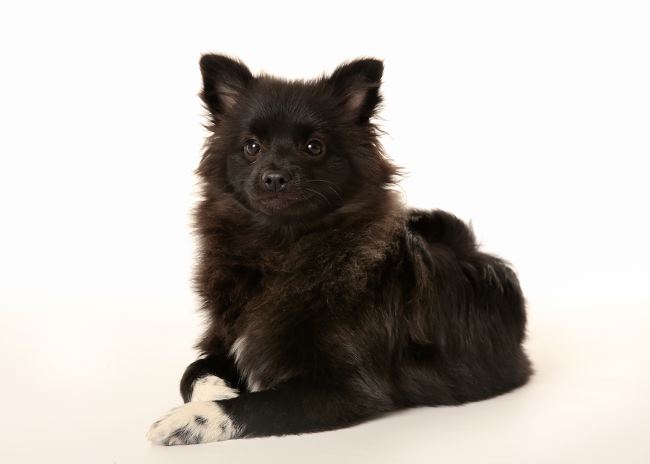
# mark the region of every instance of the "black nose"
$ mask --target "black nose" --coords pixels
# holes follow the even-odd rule
[[[277,171],[266,171],[262,176],[262,182],[265,188],[270,191],[277,192],[284,190],[286,186],[290,179],[290,176],[286,173],[281,172]]]

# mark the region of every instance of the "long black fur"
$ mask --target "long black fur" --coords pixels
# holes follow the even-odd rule
[[[452,405],[493,397],[525,384],[532,370],[522,347],[526,323],[525,304],[517,278],[505,261],[479,251],[472,229],[448,212],[407,209],[392,188],[399,171],[383,154],[372,119],[381,100],[379,89],[384,65],[376,59],[361,59],[340,66],[332,75],[309,81],[287,81],[264,75],[254,77],[244,64],[222,55],[204,55],[201,60],[204,87],[201,95],[208,111],[210,135],[198,171],[204,195],[196,210],[196,228],[201,244],[195,282],[208,323],[198,346],[202,357],[189,366],[181,382],[182,397],[189,402],[195,380],[207,374],[217,375],[241,391],[237,398],[217,401],[238,427],[238,436],[260,436],[302,433],[344,427],[388,411],[420,405]],[[269,171],[284,177],[282,191],[269,190]],[[322,149],[316,156],[307,149],[310,140],[318,140]],[[261,150],[246,150],[252,139]]]

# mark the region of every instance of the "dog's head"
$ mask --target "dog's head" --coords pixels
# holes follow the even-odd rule
[[[383,63],[375,59],[361,59],[341,65],[331,75],[308,81],[288,81],[264,75],[254,76],[243,63],[225,56],[209,54],[202,57],[200,63],[203,80],[202,98],[209,113],[211,135],[208,139],[204,156],[197,171],[205,182],[207,191],[214,195],[229,194],[249,210],[265,220],[281,222],[303,221],[324,216],[346,204],[379,192],[391,183],[396,172],[394,167],[383,155],[377,139],[377,131],[371,120],[381,100],[379,89],[383,70]]]

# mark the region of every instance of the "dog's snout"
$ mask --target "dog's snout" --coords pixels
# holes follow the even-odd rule
[[[279,171],[266,171],[262,176],[262,183],[267,190],[274,192],[278,192],[284,190],[286,186],[290,180],[290,176],[288,173]]]

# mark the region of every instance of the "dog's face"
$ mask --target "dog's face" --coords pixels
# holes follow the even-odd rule
[[[382,156],[374,126],[370,121],[380,100],[379,88],[383,67],[380,61],[372,59],[359,60],[340,66],[331,76],[310,81],[287,81],[267,76],[254,77],[244,64],[220,55],[204,55],[201,60],[203,83],[202,98],[210,114],[212,135],[209,139],[204,157],[197,171],[215,192],[228,192],[250,211],[268,220],[280,222],[303,221],[325,215],[357,197],[385,187],[394,173],[394,167]]]

